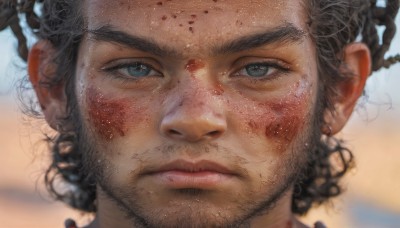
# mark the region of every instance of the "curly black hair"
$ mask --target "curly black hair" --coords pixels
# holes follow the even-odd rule
[[[386,0],[384,6],[377,5],[377,0],[303,0],[309,17],[309,32],[316,45],[319,78],[322,83],[321,109],[332,109],[332,99],[336,96],[335,85],[352,77],[351,72],[345,73],[338,70],[343,63],[342,52],[346,45],[359,40],[367,45],[371,52],[373,67],[373,71],[377,71],[383,67],[387,68],[400,60],[400,55],[385,58],[396,31],[394,20],[399,9],[399,0]],[[18,52],[21,58],[26,60],[28,53],[26,38],[20,25],[21,15],[25,15],[27,24],[38,38],[49,41],[57,52],[54,60],[58,67],[55,77],[52,81],[43,83],[53,86],[62,82],[66,83],[65,92],[68,98],[68,110],[70,114],[67,118],[60,120],[60,125],[74,119],[73,109],[76,104],[73,92],[75,67],[77,60],[77,53],[85,28],[80,5],[82,1],[74,0],[0,0],[0,31],[10,26],[18,41]],[[343,146],[343,142],[329,135],[324,135],[320,132],[316,144],[309,153],[308,164],[304,169],[294,186],[294,192],[292,200],[292,211],[297,214],[303,215],[315,204],[320,204],[343,192],[338,182],[353,164],[353,156],[350,150]],[[50,193],[57,199],[65,202],[74,208],[88,212],[96,212],[96,181],[84,167],[82,151],[79,145],[77,134],[79,126],[75,126],[75,131],[66,132],[60,127],[56,136],[47,138],[53,158],[51,163],[45,175],[45,183]],[[72,187],[67,190],[60,191],[55,186],[58,179]],[[377,26],[384,26],[385,30],[381,38],[377,30]],[[41,9],[40,16],[35,13],[37,8]],[[324,124],[321,116],[318,125]],[[30,111],[36,112],[33,106]]]

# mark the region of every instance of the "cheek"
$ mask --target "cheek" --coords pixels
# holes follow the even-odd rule
[[[310,111],[312,107],[309,93],[304,93],[300,95],[296,95],[290,94],[281,99],[273,100],[267,102],[255,103],[252,108],[246,108],[252,111],[243,111],[243,118],[246,124],[245,126],[250,134],[257,134],[258,136],[266,138],[277,151],[284,152],[290,144],[298,138],[300,134],[306,134],[305,129],[310,122]]]
[[[302,125],[305,120],[304,110],[300,107],[294,107],[290,102],[276,103],[270,102],[272,103],[263,103],[258,105],[261,110],[258,110],[256,113],[250,114],[248,116],[247,126],[250,128],[252,133],[258,133],[262,131],[265,137],[281,141],[291,141],[298,132]]]
[[[137,108],[135,100],[126,98],[120,99],[109,98],[95,88],[91,87],[86,92],[86,97],[88,117],[90,122],[94,128],[97,133],[106,140],[111,140],[118,136],[122,137],[126,135],[128,130],[128,126],[134,125],[139,123],[143,116]]]
[[[265,136],[268,138],[274,139],[282,143],[287,142],[291,142],[298,133],[301,128],[302,128],[305,121],[305,107],[297,103],[290,100],[288,100],[281,103],[274,103],[265,105],[271,110],[269,117],[266,120],[265,132]]]

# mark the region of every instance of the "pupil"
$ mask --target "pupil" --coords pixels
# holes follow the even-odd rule
[[[127,70],[130,75],[138,77],[143,76],[145,76],[149,74],[150,70],[150,68],[142,64],[135,64],[135,65],[128,67]]]
[[[263,65],[259,65],[253,64],[255,65],[250,65],[246,67],[246,71],[248,75],[255,77],[261,77],[266,75],[268,71],[268,66]]]

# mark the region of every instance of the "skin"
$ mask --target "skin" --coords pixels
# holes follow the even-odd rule
[[[319,84],[314,44],[307,34],[306,15],[302,5],[295,0],[257,1],[250,5],[243,1],[161,1],[120,1],[89,0],[83,5],[88,31],[80,46],[75,79],[78,113],[83,129],[81,136],[87,150],[88,166],[98,178],[98,211],[91,227],[139,227],[144,224],[168,227],[201,227],[235,225],[257,227],[303,227],[291,213],[292,186],[297,174],[305,164],[308,150],[313,144],[313,136],[319,132],[316,122],[318,106]],[[351,69],[361,77],[338,87],[339,95],[335,104],[336,112],[325,112],[324,119],[335,133],[341,129],[350,115],[369,73],[369,57],[367,47],[358,45],[346,49],[345,55]],[[40,65],[44,64],[42,52],[48,44],[42,43],[35,46],[30,56],[30,77],[43,108],[46,119],[52,127],[65,113],[66,96],[62,93],[50,93],[38,87]],[[240,50],[217,52],[218,48],[238,39],[275,30],[288,25],[301,32],[297,39],[284,42],[274,42]],[[104,26],[151,41],[167,53],[161,54],[147,51],[101,37],[93,31]],[[126,65],[139,61],[151,67],[150,73],[142,77],[131,76]],[[246,70],[249,64],[268,63],[268,71],[261,77],[250,76]],[[176,170],[182,163],[189,164],[191,171]],[[216,164],[225,168],[210,171],[208,167]],[[162,168],[172,162],[175,168],[166,171]],[[47,62],[50,74],[53,67]]]
[[[86,6],[88,19],[88,29],[93,30],[109,23],[117,30],[140,37],[151,38],[160,46],[175,50],[180,55],[175,58],[167,58],[120,45],[93,39],[91,34],[83,41],[78,66],[85,66],[77,70],[77,94],[82,94],[80,105],[82,112],[82,118],[89,135],[96,135],[96,158],[105,161],[102,166],[110,176],[104,177],[99,188],[100,197],[98,218],[100,225],[113,224],[117,221],[130,224],[121,215],[121,209],[115,208],[117,204],[122,204],[128,214],[157,224],[220,225],[232,223],[252,217],[246,224],[259,225],[282,226],[293,219],[290,210],[291,194],[287,191],[298,163],[304,164],[303,153],[310,137],[302,137],[310,134],[312,114],[316,103],[317,81],[315,57],[301,58],[304,50],[313,50],[313,43],[305,35],[299,41],[284,45],[276,43],[238,52],[212,54],[213,45],[221,46],[236,38],[271,30],[288,22],[300,30],[305,28],[301,7],[295,1],[261,2],[245,9],[242,2],[228,3],[166,3],[162,6],[147,1],[137,2],[118,1],[116,10],[108,10],[111,6],[108,1],[89,1]],[[188,183],[173,175],[142,175],[149,170],[156,170],[163,165],[180,159],[194,163],[204,160],[219,163],[233,172],[228,175],[204,178],[216,178],[219,183],[195,181]],[[159,71],[138,80],[117,78],[127,70],[125,69],[110,73],[100,70],[106,67],[113,67],[112,62],[133,58],[142,59]],[[242,74],[244,65],[262,61],[277,62],[290,71],[272,68],[264,81]],[[271,200],[277,200],[276,206],[266,214],[257,216],[251,215],[257,210],[270,208]],[[180,10],[184,11],[175,19],[165,19],[164,15],[171,15]],[[119,115],[106,111],[112,106],[120,107]],[[186,188],[198,189],[197,193],[179,191]],[[254,18],[243,17],[251,12],[256,13]],[[266,14],[279,5],[283,9]],[[207,15],[203,15],[198,9],[210,10]],[[100,115],[93,113],[92,109],[99,109]],[[101,123],[109,122],[113,128]],[[117,124],[120,119],[126,120],[121,124]]]

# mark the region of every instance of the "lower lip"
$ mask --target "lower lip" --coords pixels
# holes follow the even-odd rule
[[[208,189],[214,188],[222,184],[227,181],[233,177],[233,175],[225,174],[217,172],[208,171],[196,172],[172,171],[167,171],[154,174],[157,179],[164,185],[170,188],[177,189],[191,188]]]

